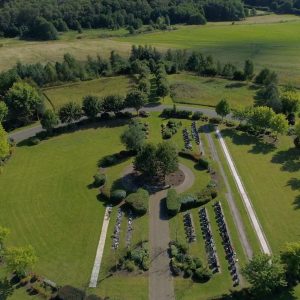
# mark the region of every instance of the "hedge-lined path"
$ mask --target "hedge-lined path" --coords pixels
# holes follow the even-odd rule
[[[222,177],[227,191],[226,198],[230,208],[231,214],[238,232],[241,243],[247,258],[250,259],[253,257],[253,250],[248,239],[244,225],[239,211],[235,202],[231,188],[225,172],[220,159],[214,142],[211,136],[209,125],[203,127],[208,142],[213,160],[216,161],[219,167],[220,173]]]
[[[151,195],[149,208],[150,222],[149,230],[150,258],[149,283],[149,300],[160,300],[175,299],[174,293],[173,280],[169,267],[170,259],[168,253],[168,248],[170,240],[169,224],[168,220],[169,220],[168,214],[166,208],[165,200],[167,193],[166,189]],[[195,180],[195,176],[191,170],[182,164],[179,164],[179,169],[184,172],[185,178],[183,183],[176,187],[177,192],[180,193],[189,189],[193,184]]]

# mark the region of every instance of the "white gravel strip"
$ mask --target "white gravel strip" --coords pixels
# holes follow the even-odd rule
[[[101,265],[106,238],[109,223],[110,219],[110,215],[109,210],[111,210],[111,208],[110,207],[106,207],[106,209],[103,222],[102,229],[99,241],[97,250],[94,264],[93,268],[89,285],[89,287],[94,288],[97,286],[97,283]]]
[[[271,250],[268,243],[262,228],[259,222],[255,212],[251,201],[247,194],[241,179],[238,173],[230,154],[225,142],[219,129],[216,129],[216,133],[218,137],[220,143],[223,150],[229,166],[237,186],[240,194],[245,206],[255,231],[259,240],[262,251],[266,254],[271,254]]]

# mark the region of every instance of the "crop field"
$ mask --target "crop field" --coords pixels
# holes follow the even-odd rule
[[[171,89],[172,98],[175,103],[177,103],[215,107],[221,99],[226,98],[231,106],[234,108],[246,106],[250,106],[254,104],[254,98],[256,91],[256,87],[246,83],[236,82],[218,78],[207,78],[189,74],[175,74],[168,77]]]
[[[273,69],[279,73],[281,83],[287,83],[291,82],[300,85],[300,59],[298,54],[300,50],[300,37],[299,33],[300,23],[300,18],[293,16],[277,16],[269,15],[250,18],[246,21],[238,22],[233,25],[231,22],[209,23],[204,26],[181,26],[176,30],[168,32],[158,32],[141,35],[113,39],[121,42],[139,44],[145,44],[168,48],[194,49],[213,56],[223,62],[231,62],[238,66],[242,67],[244,60],[250,58],[255,62],[256,70],[266,67]]]
[[[48,88],[43,90],[46,95],[50,100],[55,109],[70,101],[74,101],[81,104],[84,96],[90,95],[94,95],[99,97],[103,97],[108,95],[117,94],[125,96],[128,90],[133,83],[129,77],[123,76],[118,76],[116,77],[107,77],[89,81],[73,83],[65,85]],[[47,103],[48,108],[52,104]]]

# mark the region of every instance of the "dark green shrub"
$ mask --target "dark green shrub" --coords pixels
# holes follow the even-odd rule
[[[102,300],[102,298],[96,295],[92,294],[88,296],[84,299],[87,300]]]
[[[209,187],[210,194],[212,199],[214,199],[218,196],[218,192],[216,188],[211,187],[210,189]]]
[[[192,120],[200,120],[203,116],[203,112],[197,111],[195,111],[192,116]]]
[[[143,262],[142,263],[142,269],[145,271],[149,270],[150,262],[149,258],[144,258]]]
[[[209,164],[208,160],[207,160],[204,158],[200,158],[198,161],[198,163],[199,167],[200,167],[204,169],[208,170],[209,166]]]
[[[100,187],[104,185],[106,181],[106,175],[104,174],[96,173],[98,174],[94,175],[94,181],[93,185],[96,187]]]
[[[132,272],[135,271],[136,268],[134,262],[129,260],[126,260],[125,264],[125,268],[128,272]]]
[[[199,267],[201,268],[196,269],[194,273],[194,279],[199,281],[202,282],[206,282],[210,280],[212,276],[212,272],[206,267]]]
[[[209,122],[212,124],[221,124],[222,123],[222,119],[218,117],[213,117],[209,119]]]
[[[57,296],[59,300],[71,300],[69,299],[76,300],[84,300],[85,296],[85,292],[72,286],[66,285],[59,289],[58,296]]]
[[[127,196],[125,200],[125,201],[137,214],[142,215],[146,213],[148,209],[149,194],[146,190],[142,189],[138,189],[138,191]]]
[[[107,167],[112,166],[116,164],[117,164],[118,160],[118,158],[114,155],[110,155],[106,156],[101,160],[100,165],[103,167]]]
[[[34,137],[30,139],[30,145],[34,146],[39,144],[40,143],[40,139],[36,137]]]
[[[197,205],[197,197],[193,194],[184,194],[179,196],[179,200],[181,204],[181,209],[184,210],[185,210],[196,207]]]
[[[180,211],[181,205],[181,204],[176,191],[175,189],[169,189],[167,194],[166,203],[167,208],[169,216],[175,216]]]
[[[167,129],[164,129],[162,135],[163,139],[170,139],[172,137],[172,133],[169,129],[165,128]]]
[[[195,162],[198,162],[200,158],[200,155],[197,153],[195,153],[189,150],[183,150],[181,151],[177,154],[181,157],[189,159]]]
[[[122,190],[118,189],[120,190],[115,190],[111,192],[111,201],[115,203],[118,203],[125,199],[127,194],[125,190]]]

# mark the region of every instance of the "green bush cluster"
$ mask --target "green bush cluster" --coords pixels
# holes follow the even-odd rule
[[[162,129],[162,131],[161,129],[163,139],[170,139],[173,135],[177,133],[179,127],[183,125],[182,124],[181,122],[177,122],[173,120],[169,120],[167,124],[165,125],[163,124],[161,125]]]
[[[140,189],[137,190],[137,192],[129,194],[126,198],[125,201],[134,211],[136,213],[140,215],[146,214],[148,209],[149,195],[149,193],[145,190],[140,188]]]
[[[209,122],[212,124],[217,124],[215,125],[220,124],[222,123],[222,119],[219,117],[213,117],[209,119]]]
[[[195,111],[192,116],[192,120],[196,120],[194,121],[199,120],[203,117],[203,112],[197,111]]]
[[[175,189],[169,189],[167,194],[166,203],[167,208],[169,216],[174,216],[180,211],[181,205],[180,200]]]
[[[117,189],[119,190],[115,190],[111,192],[110,198],[113,203],[116,204],[120,203],[120,202],[126,198],[127,192],[125,190]]]
[[[95,187],[99,187],[103,186],[106,182],[106,176],[105,174],[97,173],[98,174],[94,175],[94,182],[93,184]]]
[[[149,256],[148,243],[146,242],[141,242],[132,250],[128,251],[126,255],[119,261],[118,268],[127,270],[128,272],[132,272],[136,270],[137,268],[140,270],[147,271],[149,268],[150,261],[149,260]]]
[[[169,245],[169,251],[171,259],[170,265],[172,273],[177,276],[182,275],[187,278],[191,277],[195,280],[204,282],[209,280],[213,276],[210,270],[202,264],[201,260],[197,257],[193,257],[188,254],[187,247],[184,245],[174,241],[171,241]]]
[[[207,170],[209,169],[210,165],[209,161],[206,159],[202,157],[198,160],[198,165],[199,167],[204,169]]]

